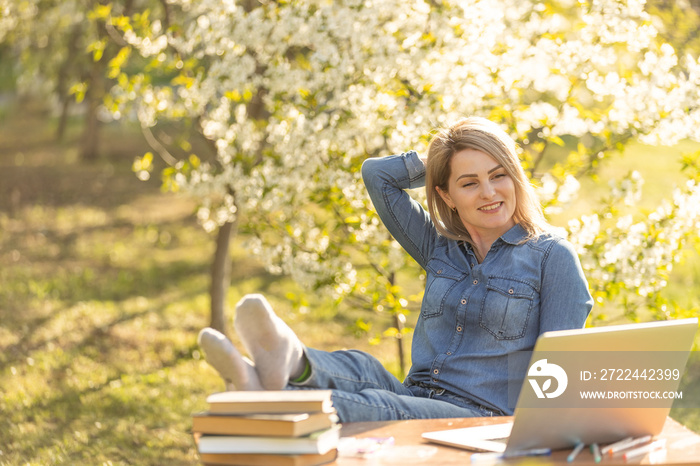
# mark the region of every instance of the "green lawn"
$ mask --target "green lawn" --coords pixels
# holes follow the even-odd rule
[[[66,143],[55,143],[45,114],[34,111],[0,113],[0,408],[0,464],[193,464],[196,454],[189,431],[191,413],[205,408],[205,395],[224,388],[220,380],[203,360],[196,345],[196,335],[208,322],[209,263],[215,240],[194,222],[192,201],[160,192],[158,179],[140,183],[130,170],[132,158],[148,148],[116,127],[108,127],[102,142],[104,158],[91,164],[77,161],[77,128],[71,128]],[[369,350],[396,371],[394,343],[388,341],[373,347],[363,338],[354,338],[348,330],[357,316],[349,308],[336,315],[327,300],[309,294],[310,312],[293,308],[286,300],[287,293],[303,293],[288,279],[271,276],[246,252],[244,238],[237,238],[231,255],[234,262],[229,308],[246,292],[264,292],[282,316],[309,345],[325,349],[352,347]],[[699,288],[697,261],[687,268],[694,273],[680,289]],[[678,416],[698,430],[700,419],[695,408]]]
[[[191,464],[197,460],[190,431],[192,413],[205,408],[205,396],[225,386],[203,359],[196,345],[196,335],[209,322],[208,307],[209,267],[215,239],[194,222],[194,204],[189,200],[161,192],[158,180],[139,182],[130,170],[133,157],[147,150],[137,139],[109,126],[101,143],[106,157],[92,164],[77,161],[77,128],[72,128],[66,143],[56,143],[43,115],[35,111],[0,116],[0,408],[0,464]],[[356,317],[351,313],[335,317],[331,303],[309,296],[312,312],[294,309],[285,298],[288,292],[302,293],[288,278],[271,276],[245,250],[244,239],[238,238],[232,248],[233,271],[228,300],[230,310],[246,292],[264,292],[285,320],[309,343],[325,350],[345,347],[370,348],[366,340],[353,337],[348,330]],[[370,349],[392,367],[393,346],[384,344]]]

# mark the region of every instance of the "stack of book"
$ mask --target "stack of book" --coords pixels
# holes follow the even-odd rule
[[[336,459],[340,426],[331,402],[331,390],[284,390],[280,391],[231,391],[212,394],[207,399],[209,411],[193,415],[193,431],[200,458],[205,465],[294,466],[312,466],[330,462]]]

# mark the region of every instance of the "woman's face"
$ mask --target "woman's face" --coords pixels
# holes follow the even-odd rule
[[[515,225],[514,215],[516,204],[515,186],[512,178],[500,164],[489,155],[481,151],[473,149],[464,149],[453,156],[451,160],[451,169],[447,193],[438,188],[438,192],[450,208],[455,208],[470,235],[475,239],[482,237],[497,238]]]

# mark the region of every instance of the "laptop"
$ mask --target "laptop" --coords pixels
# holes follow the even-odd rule
[[[630,436],[635,437],[660,433],[673,403],[693,344],[698,324],[698,317],[676,320],[546,332],[539,337],[532,352],[524,352],[513,359],[514,371],[525,371],[525,378],[514,391],[515,408],[512,422],[423,433],[422,437],[431,442],[472,450],[499,452],[506,454],[538,448],[562,449],[571,447],[579,443],[611,443]]]

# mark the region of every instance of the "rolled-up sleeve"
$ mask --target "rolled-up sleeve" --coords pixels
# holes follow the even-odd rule
[[[384,157],[366,159],[362,167],[362,177],[376,211],[391,234],[408,253],[424,268],[430,255],[437,233],[427,211],[404,190],[425,187],[425,167],[415,151],[411,151],[406,153]]]

